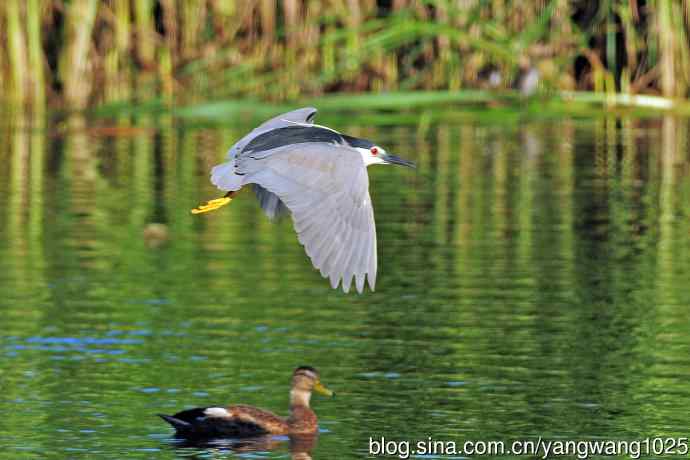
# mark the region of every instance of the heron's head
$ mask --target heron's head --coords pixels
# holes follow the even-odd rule
[[[365,165],[368,166],[375,164],[390,164],[401,165],[413,168],[416,167],[414,163],[387,152],[384,148],[365,139],[361,139],[348,136],[343,136],[349,145],[359,151],[363,158]]]
[[[292,391],[311,393],[313,391],[328,396],[333,396],[334,393],[321,384],[319,373],[315,368],[308,366],[300,366],[293,372],[292,381]]]

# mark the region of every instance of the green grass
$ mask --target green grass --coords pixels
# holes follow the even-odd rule
[[[170,107],[162,100],[149,101],[144,104],[115,103],[103,105],[91,111],[95,116],[110,118],[125,115],[168,113],[187,123],[231,125],[236,124],[235,118],[241,118],[243,122],[257,122],[279,113],[303,106],[315,106],[321,111],[320,120],[328,120],[332,116],[339,118],[345,113],[356,113],[359,120],[366,119],[369,125],[423,125],[431,122],[461,120],[467,119],[493,121],[504,123],[524,119],[546,119],[566,115],[576,117],[598,117],[613,113],[634,114],[639,117],[657,116],[661,113],[690,114],[690,102],[683,100],[673,100],[659,97],[618,94],[612,95],[588,92],[570,92],[525,98],[515,91],[495,92],[466,90],[468,91],[421,91],[407,92],[336,94],[297,100],[290,103],[268,103],[255,100],[227,100]]]

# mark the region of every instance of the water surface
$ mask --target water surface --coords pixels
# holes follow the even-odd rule
[[[0,458],[290,458],[290,444],[283,438],[255,450],[180,446],[171,437],[171,429],[154,415],[196,406],[242,402],[286,413],[289,374],[296,365],[309,364],[320,369],[323,381],[339,394],[335,399],[312,398],[323,431],[310,453],[314,459],[366,458],[369,437],[408,440],[433,438],[446,441],[534,439],[636,439],[655,436],[687,437],[690,418],[690,162],[687,119],[616,117],[574,119],[490,121],[466,117],[420,130],[415,126],[378,125],[332,114],[328,124],[348,133],[376,140],[388,150],[418,162],[418,169],[375,167],[369,170],[379,241],[378,291],[359,296],[332,290],[310,264],[287,219],[275,225],[265,218],[249,190],[218,212],[200,216],[189,214],[192,207],[218,194],[207,181],[207,171],[249,127],[234,121],[214,126],[185,123],[165,115],[110,119],[66,118],[37,125],[21,118],[3,120],[0,132],[0,306],[3,327],[0,331]]]

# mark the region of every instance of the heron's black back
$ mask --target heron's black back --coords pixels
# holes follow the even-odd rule
[[[360,148],[369,149],[375,145],[374,143],[366,139],[358,138],[346,135],[341,135],[345,142],[352,147],[356,147]]]
[[[317,142],[322,142],[334,144],[339,144],[368,149],[375,145],[371,141],[342,134],[322,127],[296,125],[275,129],[261,134],[253,139],[243,148],[242,152],[259,152],[266,151],[285,146],[302,143]]]
[[[271,150],[276,148],[295,144],[311,142],[344,143],[343,136],[336,132],[321,127],[305,126],[296,125],[276,129],[263,133],[256,137],[244,147],[243,152],[257,152]]]

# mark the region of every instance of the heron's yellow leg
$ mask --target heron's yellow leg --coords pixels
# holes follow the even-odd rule
[[[200,205],[190,211],[194,214],[198,214],[213,211],[225,205],[229,204],[232,200],[236,192],[229,192],[223,197],[219,198],[208,201],[205,205]]]

